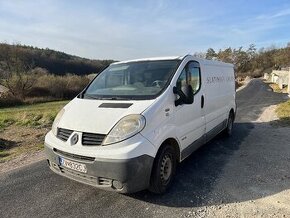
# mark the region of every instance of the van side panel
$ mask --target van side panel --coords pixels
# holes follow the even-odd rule
[[[205,87],[205,111],[206,129],[206,133],[211,135],[214,132],[218,133],[226,126],[226,122],[231,108],[235,109],[235,84],[234,71],[232,66],[226,65],[214,65],[206,64],[203,69],[204,77],[203,84]]]
[[[176,84],[176,81],[181,71],[187,62],[196,59],[186,58],[180,66],[173,78],[170,85],[164,93],[155,100],[153,104],[141,113],[146,117],[146,125],[141,134],[156,147],[155,155],[159,148],[164,141],[169,138],[172,138],[176,140],[179,146],[181,154],[181,161],[200,146],[199,141],[202,140],[202,144],[206,142],[206,137],[209,138],[209,135],[214,136],[220,131],[215,132],[216,129],[220,130],[224,128],[231,108],[235,109],[235,86],[233,66],[229,64],[224,64],[220,62],[217,64],[211,64],[211,61],[198,60],[200,64],[201,72],[201,86],[200,94],[204,96],[204,107],[200,116],[204,117],[205,126],[204,128],[203,135],[197,137],[195,134],[186,132],[186,125],[192,125],[193,120],[189,120],[190,113],[196,114],[196,110],[192,109],[186,113],[182,113],[182,118],[177,116],[181,108],[184,108],[189,105],[175,106],[174,103],[176,97],[173,93],[173,88]],[[201,96],[195,94],[194,103],[197,107],[201,108]]]

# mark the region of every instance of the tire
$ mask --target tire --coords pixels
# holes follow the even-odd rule
[[[177,162],[176,157],[175,151],[173,147],[169,145],[165,145],[161,147],[161,148],[158,152],[156,157],[155,158],[153,165],[150,181],[149,191],[158,194],[162,194],[166,192],[171,185],[174,177],[175,175]]]
[[[232,135],[233,126],[234,120],[234,115],[232,111],[231,111],[229,115],[227,123],[227,127],[225,129],[223,133],[224,133],[224,135],[228,137]]]

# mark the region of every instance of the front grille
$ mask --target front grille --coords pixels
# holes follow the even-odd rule
[[[83,161],[81,160],[89,161],[93,161],[96,159],[93,157],[91,157],[79,155],[69,153],[59,150],[55,148],[54,147],[53,151],[62,156],[71,158],[73,159]]]
[[[82,135],[82,145],[89,146],[96,146],[101,145],[106,135],[102,134],[98,134],[90,133],[83,132]]]
[[[62,128],[58,128],[57,131],[57,138],[61,139],[63,141],[67,141],[71,134],[72,134],[73,130],[64,129]]]

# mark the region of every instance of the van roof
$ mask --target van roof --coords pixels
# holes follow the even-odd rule
[[[156,57],[146,58],[136,59],[123,61],[111,63],[114,64],[126,63],[133,62],[149,61],[167,60],[180,60],[185,56],[166,56],[162,57]]]
[[[222,66],[230,67],[234,67],[234,65],[230,63],[223,62],[218,60],[210,60],[202,58],[194,57],[193,57],[195,60],[205,65],[209,65]]]
[[[197,61],[205,65],[213,65],[233,67],[233,64],[227,63],[221,61],[215,60],[210,60],[193,56],[191,55],[186,55],[182,56],[173,56],[155,57],[148,58],[136,59],[123,61],[117,62],[112,63],[112,65],[117,64],[128,63],[133,62],[150,61],[167,60],[181,60],[187,56],[191,56]]]

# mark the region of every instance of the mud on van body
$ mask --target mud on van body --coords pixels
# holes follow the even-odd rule
[[[59,174],[83,183],[104,189],[117,191],[123,193],[129,193],[147,189],[156,193],[163,193],[169,188],[173,180],[177,164],[183,160],[202,145],[221,132],[231,135],[236,110],[235,97],[235,83],[233,65],[216,61],[205,60],[188,55],[183,57],[173,57],[142,59],[113,63],[98,75],[81,93],[61,110],[54,121],[52,129],[45,137],[45,149],[50,169]]]

